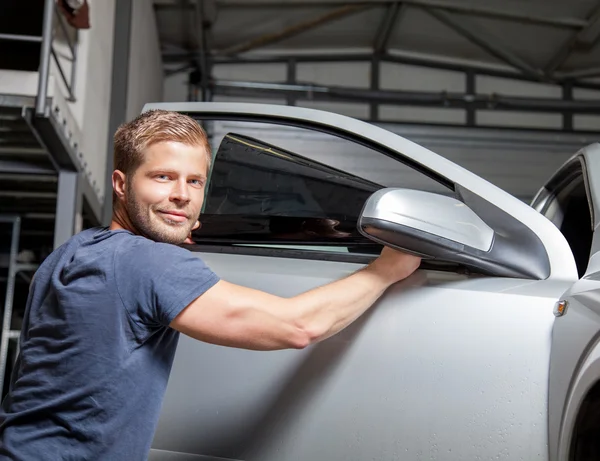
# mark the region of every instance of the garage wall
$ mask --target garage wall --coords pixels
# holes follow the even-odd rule
[[[464,73],[393,63],[381,63],[379,87],[386,90],[466,92],[466,79]],[[363,88],[370,88],[370,65],[362,63],[297,63],[296,76],[298,82]],[[488,94],[496,93],[509,96],[523,96],[561,99],[563,90],[559,86],[478,75],[476,79],[477,93]],[[464,124],[466,120],[465,110],[388,105],[382,104],[380,108],[380,120],[392,122],[410,122]],[[550,129],[560,129],[562,125],[562,115],[489,110],[477,111],[477,124],[487,126],[508,126]],[[287,77],[286,64],[258,64],[254,65],[222,64],[213,67],[213,77],[217,79],[262,82],[285,82]],[[333,103],[299,99],[296,105],[333,111],[359,118],[369,118],[369,104],[337,102]],[[186,83],[187,75],[178,74],[165,79],[165,101],[185,101],[187,96]],[[600,116],[576,115],[574,119],[574,129],[600,131]],[[600,99],[600,91],[584,90],[574,90],[574,99]],[[229,101],[231,97],[218,96],[214,100]],[[272,102],[285,104],[284,100],[268,100]],[[252,98],[243,98],[249,101],[258,101]]]
[[[133,0],[130,55],[128,73],[129,77],[127,95],[127,120],[131,119],[140,113],[145,104],[151,102],[160,102],[163,98],[163,69],[155,15],[152,3],[146,0]]]

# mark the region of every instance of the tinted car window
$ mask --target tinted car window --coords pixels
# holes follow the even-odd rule
[[[413,187],[420,182],[427,187],[439,188],[439,184],[400,163],[362,146],[321,133],[314,134],[302,129],[273,127],[266,124],[237,124],[229,122],[227,131],[213,136],[212,143],[216,151],[207,189],[200,229],[194,232],[193,239],[197,244],[252,246],[335,252],[377,254],[382,247],[357,233],[356,224],[364,203],[372,193],[384,187],[408,183],[404,187]],[[388,184],[396,179],[397,184]]]
[[[339,244],[344,246],[351,242],[371,244],[355,230],[355,226],[362,207],[371,194],[384,186],[366,180],[253,138],[232,132],[223,138],[215,159],[208,187],[204,210],[201,221],[203,227],[194,236],[194,240],[237,243],[296,243],[301,242]]]

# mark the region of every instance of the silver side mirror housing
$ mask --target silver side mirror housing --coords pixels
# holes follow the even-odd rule
[[[358,232],[376,242],[429,259],[459,264],[485,274],[541,280],[547,278],[550,272],[547,254],[537,235],[510,215],[457,185],[457,194],[462,200],[453,197],[422,191],[394,188],[386,188],[373,193],[366,202],[357,222]]]
[[[487,252],[491,249],[495,232],[464,203],[452,197],[416,190],[388,188],[375,192],[367,201],[359,218],[358,229],[365,236],[380,243],[427,258],[450,257],[452,261],[460,254],[467,252]]]

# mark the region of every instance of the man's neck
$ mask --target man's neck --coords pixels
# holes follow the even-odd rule
[[[127,230],[137,235],[141,235],[131,222],[131,221],[125,212],[119,207],[115,207],[109,228],[111,230]]]

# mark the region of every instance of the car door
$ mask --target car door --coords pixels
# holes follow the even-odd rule
[[[495,245],[507,251],[463,265],[428,259],[417,273],[391,288],[369,313],[331,339],[302,350],[260,352],[218,347],[181,337],[151,452],[150,460],[219,459],[259,460],[354,459],[548,459],[547,401],[551,335],[555,319],[552,310],[559,298],[578,277],[572,251],[558,228],[532,208],[480,178],[428,150],[381,128],[339,115],[295,107],[213,103],[183,103],[146,106],[184,112],[200,120],[219,120],[231,125],[217,136],[214,123],[207,124],[216,153],[201,229],[194,234],[195,245],[188,247],[220,276],[232,282],[284,296],[292,296],[351,274],[373,259],[380,249],[354,231],[362,199],[381,186],[423,187],[458,198],[477,213],[495,232]],[[313,140],[324,134],[343,143],[337,143]]]
[[[600,337],[600,235],[599,229],[600,179],[600,144],[596,143],[583,149],[568,161],[548,182],[540,191],[531,205],[550,219],[564,234],[574,254],[580,279],[560,298],[563,303],[557,311],[557,319],[553,328],[551,361],[549,383],[549,437],[552,460],[564,460],[579,461],[600,459],[600,383],[600,345],[598,341]]]

